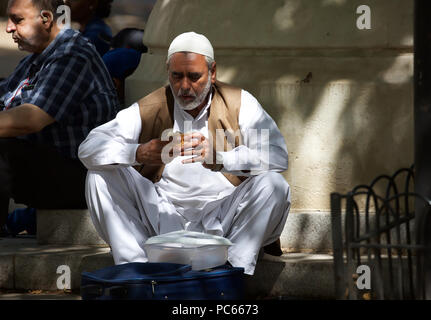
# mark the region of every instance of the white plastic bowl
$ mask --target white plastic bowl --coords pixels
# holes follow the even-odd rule
[[[226,263],[228,255],[228,245],[208,245],[200,246],[186,245],[178,243],[164,243],[162,244],[159,243],[155,244],[145,244],[144,246],[149,262],[166,262],[184,264],[188,264],[192,266],[192,270],[201,270],[216,267]]]

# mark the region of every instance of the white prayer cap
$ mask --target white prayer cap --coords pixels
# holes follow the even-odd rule
[[[168,59],[173,54],[179,52],[191,52],[196,53],[207,56],[214,59],[214,53],[213,48],[210,42],[204,35],[193,32],[187,32],[179,35],[172,41],[168,50]]]

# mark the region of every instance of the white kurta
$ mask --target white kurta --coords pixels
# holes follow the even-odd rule
[[[242,89],[239,125],[244,145],[227,152],[219,152],[223,160],[224,171],[233,174],[246,175],[239,170],[251,170],[255,174],[236,188],[220,173],[204,168],[200,163],[182,164],[183,157],[178,157],[166,165],[160,181],[155,184],[143,177],[130,166],[137,165],[136,152],[141,129],[141,122],[138,103],[120,111],[115,119],[92,130],[79,149],[79,158],[89,170],[86,188],[87,203],[97,230],[105,241],[111,246],[115,263],[138,261],[147,261],[143,245],[148,237],[176,230],[188,230],[212,233],[229,238],[234,244],[229,250],[229,260],[232,265],[244,267],[247,274],[253,274],[259,249],[277,239],[283,229],[290,207],[290,187],[279,173],[287,169],[287,150],[284,140],[275,123],[250,93]],[[174,131],[187,132],[198,131],[208,138],[208,113],[210,101],[195,119],[175,104],[174,111]],[[256,131],[268,133],[263,138],[258,134],[256,140]]]

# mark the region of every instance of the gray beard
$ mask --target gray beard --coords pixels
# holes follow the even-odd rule
[[[188,111],[192,110],[198,107],[203,103],[207,96],[211,88],[212,83],[211,82],[211,72],[209,72],[208,79],[207,83],[204,89],[200,95],[196,97],[194,101],[187,104],[183,104],[180,98],[178,97],[180,94],[181,88],[176,94],[171,84],[170,85],[171,90],[173,94],[175,102],[180,106],[183,110]]]

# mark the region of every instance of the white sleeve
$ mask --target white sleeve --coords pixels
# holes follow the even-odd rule
[[[287,169],[288,165],[288,153],[285,141],[275,122],[266,112],[259,103],[249,92],[242,90],[241,97],[241,104],[239,118],[239,126],[244,144],[228,152],[217,152],[217,159],[223,162],[223,167],[222,172],[246,176],[258,174],[262,172],[271,171],[281,172]]]
[[[79,147],[78,155],[83,164],[89,169],[100,169],[104,168],[108,169],[113,167],[137,165],[136,158],[136,151],[140,143],[138,143],[141,130],[141,119],[139,109],[139,105],[136,103],[131,106],[120,111],[116,116],[116,118],[100,126],[93,129]]]

